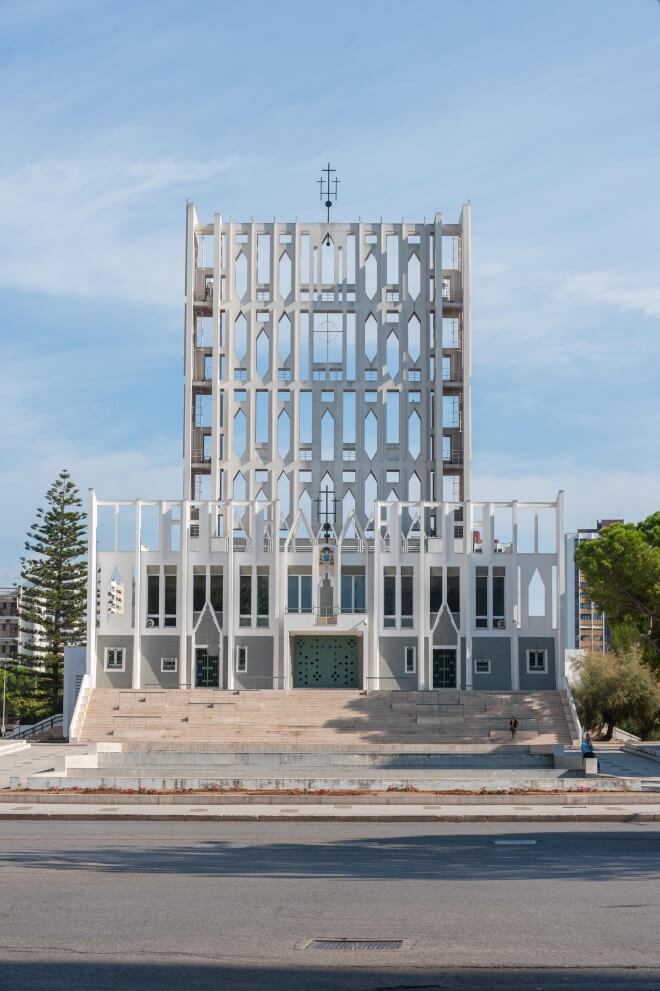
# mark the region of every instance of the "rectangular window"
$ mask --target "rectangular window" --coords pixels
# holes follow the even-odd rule
[[[405,674],[414,674],[416,671],[416,646],[412,645],[407,645],[405,648]]]
[[[488,567],[477,567],[475,581],[475,624],[477,628],[486,628],[488,624]]]
[[[447,604],[451,613],[457,615],[460,613],[460,573],[458,568],[448,568],[447,573]]]
[[[267,391],[263,390],[258,390],[256,394],[255,419],[255,444],[267,444],[269,440],[269,395]]]
[[[493,628],[500,629],[506,629],[505,610],[505,567],[493,567],[492,590],[492,622]]]
[[[105,663],[104,667],[106,671],[123,671],[125,668],[125,648],[121,647],[109,647],[105,649]]]
[[[246,673],[247,669],[248,647],[245,645],[236,645],[236,673]]]
[[[223,575],[221,570],[215,570],[212,568],[210,579],[210,600],[211,606],[215,612],[223,612]]]
[[[268,626],[269,618],[269,578],[268,569],[264,569],[265,573],[258,573],[257,578],[257,626]]]
[[[391,391],[387,393],[386,414],[386,443],[391,444],[399,444],[399,393]]]
[[[161,673],[176,673],[178,669],[178,657],[161,657]]]
[[[409,567],[402,567],[401,572],[401,627],[413,627],[413,568]]]
[[[474,670],[475,674],[491,674],[491,663],[490,658],[474,658]]]
[[[288,612],[305,613],[311,613],[312,609],[312,579],[311,575],[305,575],[291,574],[288,576],[287,607]]]
[[[442,606],[443,583],[442,578],[442,568],[432,567],[430,571],[429,602],[429,607],[432,619],[438,613]]]
[[[193,576],[193,612],[201,612],[205,606],[206,598],[206,577],[205,568],[195,568]]]
[[[251,574],[241,574],[239,580],[239,626],[250,626],[252,621],[252,578]]]
[[[348,444],[352,444],[356,443],[356,397],[355,392],[343,392],[343,419],[342,423],[343,437],[343,443]]]
[[[147,625],[151,627],[159,626],[159,621],[160,607],[159,603],[160,583],[160,574],[147,574]]]
[[[299,399],[299,440],[300,444],[312,444],[312,393],[308,391],[301,391]]]
[[[383,603],[384,627],[394,627],[396,624],[396,585],[395,568],[385,568],[383,583]]]
[[[365,613],[365,578],[364,574],[342,574],[341,579],[341,611],[349,613]]]
[[[527,652],[527,673],[539,673],[543,674],[547,673],[547,650],[543,649],[529,649]]]
[[[176,574],[165,574],[164,579],[164,626],[169,627],[176,626],[177,600],[177,579]]]

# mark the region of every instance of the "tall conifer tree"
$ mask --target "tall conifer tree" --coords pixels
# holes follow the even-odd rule
[[[36,520],[28,531],[25,546],[31,557],[21,558],[21,576],[24,587],[19,616],[22,640],[20,660],[24,664],[40,670],[39,691],[51,712],[60,711],[62,697],[64,646],[84,644],[86,635],[85,615],[86,609],[86,518],[77,488],[67,471],[63,469],[46,494],[47,509],[37,509]]]

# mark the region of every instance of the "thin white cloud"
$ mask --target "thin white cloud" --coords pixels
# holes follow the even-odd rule
[[[223,173],[230,166],[226,160],[136,159],[96,154],[85,157],[44,159],[0,174],[0,287],[86,297],[109,297],[147,304],[180,301],[183,295],[183,214],[186,195]]]
[[[562,459],[546,459],[541,466],[522,456],[518,459],[496,458],[477,458],[473,472],[472,495],[475,500],[507,501],[512,499],[545,501],[554,499],[560,489],[565,492],[566,528],[569,532],[581,527],[594,526],[597,519],[622,517],[629,521],[638,521],[660,509],[660,466],[599,469]]]
[[[640,277],[637,273],[627,273],[618,271],[598,271],[578,273],[568,276],[558,285],[557,292],[558,298],[577,302],[581,304],[611,306],[620,311],[637,311],[648,317],[660,318],[660,272]]]

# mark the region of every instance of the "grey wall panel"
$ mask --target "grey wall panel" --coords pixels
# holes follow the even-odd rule
[[[473,686],[475,690],[511,690],[511,640],[507,637],[484,637],[473,637],[472,647],[473,665]],[[477,674],[474,668],[475,658],[490,658],[490,674]]]
[[[555,643],[553,637],[519,637],[519,666],[520,688],[524,690],[551,690],[556,688],[556,670]],[[547,649],[548,669],[546,674],[528,674],[527,669],[527,649]]]
[[[97,636],[97,688],[130,688],[132,684],[132,664],[133,636],[112,635],[110,636]],[[126,653],[125,660],[125,671],[104,672],[104,659],[106,647],[124,648]]]

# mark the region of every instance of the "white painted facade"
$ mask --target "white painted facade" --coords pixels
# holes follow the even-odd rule
[[[471,422],[470,209],[466,204],[458,224],[445,224],[438,213],[432,223],[270,224],[224,222],[217,213],[212,224],[200,224],[191,204],[187,214],[185,351],[184,490],[181,502],[106,503],[92,494],[90,510],[90,603],[87,668],[94,686],[247,688],[337,687],[384,688],[554,688],[563,685],[564,548],[562,495],[550,503],[482,503],[470,499]]]

